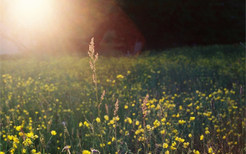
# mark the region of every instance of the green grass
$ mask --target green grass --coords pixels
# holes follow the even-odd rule
[[[27,153],[60,153],[66,145],[70,145],[70,151],[74,153],[92,149],[96,149],[103,153],[139,153],[145,153],[149,152],[156,153],[164,152],[177,153],[207,153],[211,151],[215,153],[243,153],[245,146],[245,88],[245,55],[244,48],[239,45],[216,45],[192,48],[177,48],[160,53],[146,52],[137,57],[104,57],[99,55],[99,59],[96,64],[97,81],[98,85],[97,91],[92,81],[92,72],[89,65],[89,57],[57,56],[8,57],[1,57],[0,66],[0,89],[1,93],[0,102],[0,151],[20,153],[25,149]],[[117,99],[119,107],[117,114],[114,114]],[[100,98],[105,89],[105,97]],[[52,130],[56,131],[57,135],[51,134]],[[106,114],[110,120],[105,119]],[[98,97],[95,96],[98,90]]]

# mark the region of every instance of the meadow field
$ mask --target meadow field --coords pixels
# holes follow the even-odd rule
[[[96,55],[90,48],[90,56],[44,56],[20,56],[0,57],[0,154],[14,153],[18,154],[59,153],[85,154],[90,153],[120,154],[127,153],[150,153],[181,154],[192,153],[196,154],[203,153],[230,153],[241,154],[246,153],[246,134],[245,74],[246,69],[245,48],[241,45],[219,45],[170,49],[162,52],[146,52],[138,56],[120,57],[104,57],[99,52],[98,61]]]

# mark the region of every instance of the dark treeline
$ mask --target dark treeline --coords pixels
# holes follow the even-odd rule
[[[160,49],[188,45],[197,45],[216,44],[214,43],[222,44],[244,42],[245,40],[245,4],[244,0],[156,0],[152,1],[148,0],[117,0],[120,6],[130,17],[135,23],[146,38],[146,49]]]

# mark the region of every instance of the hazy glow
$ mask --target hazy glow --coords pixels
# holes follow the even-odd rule
[[[51,1],[53,0],[11,0],[10,5],[8,6],[10,6],[9,10],[12,17],[12,21],[17,24],[23,26],[24,26],[27,28],[33,28],[37,27],[42,26],[48,22],[51,18],[52,14],[52,5]]]

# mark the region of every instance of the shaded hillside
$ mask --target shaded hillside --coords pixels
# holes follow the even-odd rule
[[[245,38],[245,2],[242,0],[228,1],[230,0],[206,0],[208,1],[200,0],[158,0],[154,1],[144,0],[138,0],[134,1],[128,0],[118,0],[118,2],[123,9],[133,20],[138,26],[145,36],[147,42],[146,47],[152,49],[187,45],[210,44],[220,43],[222,44],[240,42],[240,41],[244,42]]]

